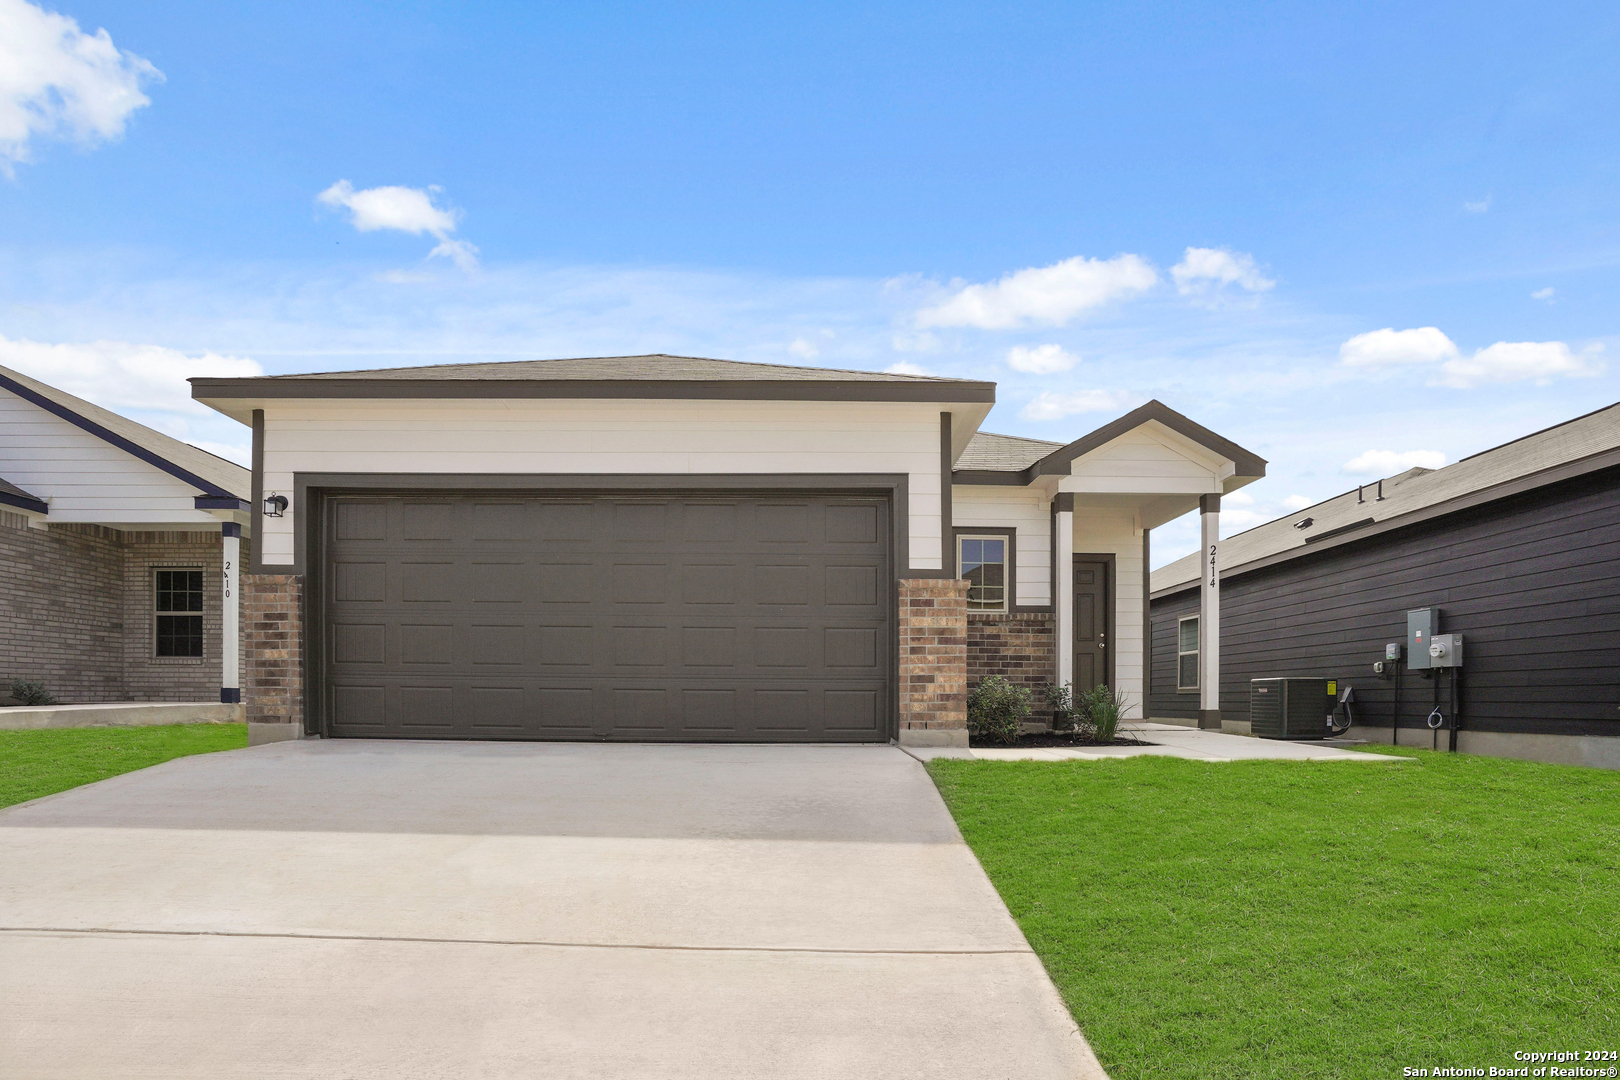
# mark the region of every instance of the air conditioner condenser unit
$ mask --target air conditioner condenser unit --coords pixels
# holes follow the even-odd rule
[[[1251,734],[1256,737],[1284,740],[1320,740],[1335,734],[1333,717],[1338,689],[1337,681],[1324,678],[1252,678],[1250,688],[1250,708]]]

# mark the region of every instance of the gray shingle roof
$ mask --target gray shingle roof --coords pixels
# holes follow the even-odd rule
[[[473,381],[498,380],[527,381],[573,380],[606,381],[832,381],[957,383],[967,380],[908,374],[805,367],[658,354],[631,356],[468,363],[271,376],[265,378],[276,380],[356,379]]]
[[[16,505],[20,502],[25,501],[43,505],[43,500],[0,477],[0,502],[4,502],[9,505]]]
[[[147,427],[135,421],[76,397],[50,385],[0,366],[0,373],[60,407],[104,428],[149,453],[193,474],[244,500],[251,496],[251,472],[247,469]]]
[[[975,433],[953,467],[958,470],[971,470],[1005,472],[1020,472],[1059,448],[1066,444],[1022,437],[981,432]]]
[[[1620,447],[1620,404],[1615,404],[1469,457],[1437,470],[1413,469],[1383,480],[1384,501],[1377,501],[1376,482],[1348,492],[1225,539],[1220,547],[1224,572],[1229,574],[1256,560],[1303,553],[1310,539],[1349,525],[1345,536],[1475,493]],[[1155,592],[1193,582],[1198,578],[1199,558],[1196,552],[1151,573],[1151,588]],[[1307,528],[1296,528],[1294,524],[1308,518],[1313,522]]]

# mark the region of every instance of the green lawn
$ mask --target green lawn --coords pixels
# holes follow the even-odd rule
[[[0,808],[180,757],[247,746],[246,724],[183,724],[145,727],[100,727],[0,732]]]
[[[1417,764],[1202,763],[1166,758],[1064,763],[935,760],[929,767],[960,827],[1044,963],[1109,1073],[1116,1078],[1400,1077],[1403,1067],[1511,1067],[1514,1050],[1620,1049],[1620,773],[1403,749]]]

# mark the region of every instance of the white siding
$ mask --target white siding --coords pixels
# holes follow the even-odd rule
[[[218,527],[218,519],[194,507],[198,489],[137,458],[94,435],[8,391],[0,390],[0,476],[49,503],[48,521],[56,523],[99,523],[113,526],[143,524],[173,527]]]
[[[952,485],[952,524],[957,528],[991,527],[1016,529],[1016,604],[1028,606],[1051,604],[1051,550],[1049,501],[1042,492],[1027,488],[1006,486]]]
[[[1109,648],[1115,651],[1113,658],[1116,688],[1125,692],[1130,702],[1129,717],[1140,719],[1143,715],[1143,576],[1146,569],[1142,557],[1142,535],[1131,512],[1077,506],[1074,517],[1074,551],[1080,554],[1115,554],[1115,622]]]
[[[266,407],[264,442],[264,492],[293,496],[294,473],[487,473],[504,474],[903,473],[909,475],[910,559],[915,568],[941,567],[939,407],[927,404],[885,403],[581,400],[466,401],[386,401],[277,402]],[[293,562],[296,506],[284,518],[265,520],[262,560],[269,565]]]
[[[1179,441],[1159,434],[1144,426],[1132,430],[1074,461],[1071,466],[1071,476],[1060,481],[1060,491],[1154,493],[1218,493],[1222,490],[1218,474],[1223,463],[1189,446],[1174,445]]]

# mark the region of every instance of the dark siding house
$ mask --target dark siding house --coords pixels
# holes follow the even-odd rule
[[[1433,733],[1426,721],[1437,704],[1451,728],[1450,673],[1374,674],[1389,642],[1405,642],[1408,609],[1439,608],[1440,632],[1464,636],[1464,666],[1459,674],[1457,750],[1467,752],[1620,768],[1620,408],[1617,404],[1437,470],[1413,469],[1229,538],[1221,543],[1221,715],[1224,729],[1247,732],[1250,679],[1281,676],[1327,677],[1354,687],[1359,737],[1447,749],[1450,730]],[[1198,699],[1180,662],[1198,612],[1196,555],[1152,574],[1150,715],[1170,719],[1196,719]]]

